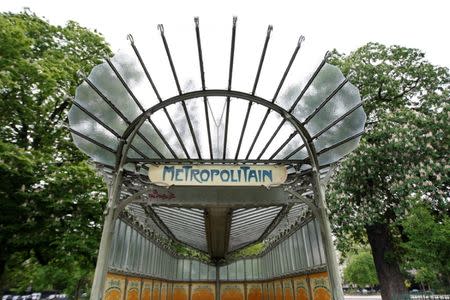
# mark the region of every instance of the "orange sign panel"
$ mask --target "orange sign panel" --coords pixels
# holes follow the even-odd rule
[[[126,300],[140,300],[141,278],[132,278],[128,277],[127,280],[128,278],[126,293]]]
[[[167,286],[167,300],[173,300],[173,296],[172,289],[173,285],[172,283],[168,283]]]
[[[275,296],[275,300],[283,300],[283,294],[282,285],[281,281],[276,281],[274,282]]]
[[[220,299],[223,300],[244,300],[244,285],[242,284],[234,284],[229,283],[225,284],[221,284],[221,295]]]
[[[331,291],[329,283],[328,276],[327,272],[323,272],[321,273],[320,273],[309,275],[311,288],[313,297],[314,300],[328,300],[332,299],[330,290]]]
[[[189,298],[188,292],[189,290],[189,286],[188,284],[178,283],[174,283],[173,286],[173,300],[188,300]]]
[[[122,300],[122,298],[125,288],[125,277],[123,276],[111,274],[107,274],[106,283],[105,282],[104,299],[107,300]]]
[[[304,276],[302,276],[294,278],[294,285],[296,296],[296,300],[309,300],[309,288],[308,284],[307,277],[305,274]]]
[[[269,299],[271,300],[275,300],[275,296],[273,282],[269,282],[268,285],[268,289]]]
[[[283,280],[284,296],[284,300],[294,300],[294,294],[292,285],[292,281],[289,279],[285,279],[287,280]]]
[[[152,299],[156,299],[159,300],[160,294],[160,290],[161,282],[157,281],[155,281],[153,282]]]
[[[263,292],[263,298],[261,299],[265,300],[269,300],[268,284],[269,283],[264,283],[262,284]]]
[[[191,291],[191,300],[214,300],[215,298],[215,285],[213,284],[208,284],[204,283],[206,284],[192,284]]]
[[[261,300],[262,298],[262,285],[258,283],[250,283],[248,284],[247,285],[247,300]]]
[[[152,286],[152,280],[146,279],[145,279],[143,281],[142,289],[141,300],[151,300]]]
[[[161,282],[160,295],[160,300],[167,300],[167,283],[165,282]]]

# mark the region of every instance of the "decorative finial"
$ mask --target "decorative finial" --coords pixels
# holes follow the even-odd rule
[[[86,74],[81,70],[78,70],[76,73],[76,75],[80,78],[84,78],[82,79],[86,78]]]
[[[306,38],[302,35],[301,34],[298,40],[298,45],[297,43],[298,47],[301,47],[302,43],[303,43],[305,39]]]
[[[130,42],[132,44],[134,44],[134,39],[132,35],[133,34],[129,34],[128,33],[127,38]]]

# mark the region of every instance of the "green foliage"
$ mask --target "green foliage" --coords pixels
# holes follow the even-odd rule
[[[233,259],[239,259],[254,256],[261,254],[266,248],[267,246],[265,243],[261,242],[262,243],[257,243],[246,247],[240,250],[233,254]]]
[[[84,278],[94,266],[101,229],[103,204],[107,201],[104,183],[87,163],[85,156],[78,151],[71,141],[69,133],[62,125],[76,87],[80,82],[76,71],[87,72],[111,53],[102,36],[92,32],[74,22],[70,22],[65,26],[55,26],[31,13],[0,13],[0,20],[0,144],[1,208],[0,223],[0,279],[6,267],[7,271],[2,280],[4,287],[19,288],[31,283],[40,288],[40,280],[60,289],[71,289],[77,273]],[[30,272],[20,272],[21,268],[30,268]],[[14,276],[14,282],[8,276]]]
[[[79,296],[83,292],[88,291],[90,283],[92,279],[92,270],[82,267],[75,261],[69,264],[59,265],[52,262],[46,265],[41,265],[34,256],[29,257],[17,252],[11,258],[5,272],[7,281],[5,286],[10,286],[12,291],[18,293],[24,293],[30,286],[36,291],[46,291],[55,290],[64,291],[68,294],[73,295],[77,292]]]
[[[171,247],[177,254],[178,255],[188,258],[195,258],[206,263],[210,263],[211,262],[209,256],[191,247],[169,241],[167,241],[168,243]]]
[[[38,148],[59,146],[55,141],[63,143],[59,140],[63,130],[57,123],[65,118],[65,113],[76,87],[80,81],[77,75],[78,70],[87,72],[95,65],[101,62],[101,58],[111,53],[101,36],[93,33],[73,22],[69,22],[66,27],[53,26],[34,15],[26,13],[17,14],[3,13],[0,16],[0,38],[1,42],[0,47],[0,84],[2,88],[0,92],[0,111],[4,112],[0,119],[0,135],[1,139],[18,145],[24,148]]]
[[[417,109],[426,112],[432,112],[441,105],[442,101],[441,95],[448,92],[450,81],[450,76],[447,68],[432,65],[425,58],[425,53],[417,49],[403,47],[395,45],[390,47],[377,43],[368,43],[347,55],[341,54],[334,50],[329,62],[338,66],[345,75],[350,75],[351,82],[358,87],[363,101],[367,101],[363,107],[368,116],[368,124],[381,119],[386,113],[390,113],[396,109],[405,107]]]
[[[399,243],[406,238],[403,228],[403,222],[411,209],[419,202],[425,204],[439,214],[447,214],[449,210],[448,195],[450,180],[448,162],[449,120],[450,77],[448,69],[435,66],[426,61],[424,53],[419,50],[396,46],[389,47],[375,43],[370,43],[347,55],[333,53],[331,62],[341,68],[345,74],[350,74],[352,83],[359,88],[367,115],[366,132],[362,138],[359,148],[347,157],[340,167],[328,190],[328,202],[331,213],[331,222],[338,241],[337,246],[344,253],[349,251],[356,244],[363,243],[369,238],[373,253],[379,253],[376,268],[380,275],[380,284],[386,298],[404,292],[399,266],[405,259],[405,254]],[[384,234],[373,230],[375,228],[385,231]],[[383,241],[378,239],[383,236],[387,239]],[[396,284],[387,284],[395,280]]]
[[[352,72],[351,80],[360,90],[362,99],[367,101],[364,108],[368,115],[365,134],[358,149],[351,154],[342,164],[329,190],[329,206],[332,212],[332,221],[335,233],[339,238],[339,248],[345,252],[354,241],[362,241],[365,237],[365,226],[376,223],[399,225],[407,210],[411,208],[417,199],[428,203],[439,211],[446,211],[448,205],[445,196],[448,192],[449,180],[447,162],[449,131],[448,122],[449,106],[448,102],[450,77],[447,69],[433,66],[424,60],[424,54],[416,49],[410,49],[397,46],[387,47],[379,44],[369,43],[347,56],[335,54],[331,62],[341,67],[345,73]]]
[[[441,215],[433,216],[428,207],[421,205],[413,208],[407,218],[403,221],[404,231],[408,238],[407,242],[401,243],[406,252],[405,257],[407,267],[417,271],[416,280],[421,283],[426,283],[434,288],[448,287],[450,283],[450,217],[447,215]]]
[[[355,284],[360,287],[365,287],[366,285],[373,286],[379,283],[378,281],[375,269],[373,258],[369,250],[363,250],[358,253],[355,253],[349,256],[347,264],[344,270],[344,281],[347,283]]]
[[[32,184],[34,179],[33,174],[35,164],[34,164],[31,154],[14,145],[0,141],[0,176],[1,180],[0,191],[0,246],[0,268],[4,268],[8,255],[16,250],[15,242],[11,241],[12,237],[21,229],[23,223],[27,222],[27,214],[28,210],[26,206],[28,195],[26,188]]]

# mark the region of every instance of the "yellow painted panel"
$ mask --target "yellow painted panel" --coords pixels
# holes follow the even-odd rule
[[[244,286],[245,285],[241,284],[223,283],[225,284],[221,284],[221,291],[220,299],[223,300],[244,300]]]
[[[264,283],[262,284],[263,290],[263,300],[269,300],[269,294],[268,287],[268,283]]]
[[[313,298],[313,300],[331,300],[331,291],[329,283],[328,276],[327,272],[323,272],[321,273],[320,273],[309,275],[310,282]]]
[[[143,279],[142,292],[141,296],[141,300],[151,300],[152,288],[152,280],[148,279]]]
[[[160,300],[167,300],[167,282],[162,282],[161,285],[160,292],[161,296],[160,294]]]
[[[191,289],[191,300],[214,300],[215,298],[215,284],[212,284],[203,283],[199,284],[192,284]]]
[[[154,281],[153,284],[152,296],[152,300],[159,300],[160,294],[160,290],[161,282],[158,281]]]
[[[296,295],[296,300],[309,300],[310,291],[306,275],[302,276],[293,278],[294,282],[295,291]]]
[[[125,288],[125,276],[117,275],[108,273],[107,276],[105,286],[104,295],[104,299],[107,300],[122,300],[123,295]]]
[[[275,300],[283,300],[283,296],[282,285],[281,281],[275,281],[274,284],[275,296]]]
[[[140,300],[140,299],[141,279],[139,278],[127,277],[127,281],[126,296],[126,300]]]
[[[269,300],[275,300],[275,299],[274,283],[273,282],[269,282],[268,285],[269,296]]]
[[[247,285],[247,300],[261,300],[262,298],[262,285],[258,283],[250,283],[248,284]]]
[[[293,290],[292,283],[291,279],[286,279],[284,280],[283,280],[284,298],[284,300],[294,300],[294,294]]]
[[[173,286],[173,300],[188,300],[189,296],[188,297],[189,286],[188,284],[182,283],[174,283]]]
[[[167,286],[167,300],[173,300],[173,296],[172,289],[173,285],[172,283],[168,283]]]

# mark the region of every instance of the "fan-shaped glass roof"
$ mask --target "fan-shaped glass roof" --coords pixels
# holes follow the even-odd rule
[[[288,186],[310,199],[314,193],[309,175],[315,164],[325,176],[331,164],[336,163],[357,146],[364,129],[365,115],[357,88],[346,79],[338,68],[326,62],[327,56],[317,63],[310,73],[306,73],[305,66],[298,63],[297,57],[303,41],[303,36],[292,44],[271,46],[272,26],[261,33],[261,43],[248,43],[255,39],[240,39],[235,19],[221,42],[203,38],[197,18],[192,27],[173,33],[184,42],[181,43],[160,25],[158,40],[140,41],[144,45],[141,50],[130,35],[130,48],[124,50],[94,68],[77,89],[73,105],[69,113],[70,128],[75,144],[94,161],[109,182],[118,170],[124,170],[123,179],[120,183],[121,201],[134,197],[126,209],[127,213],[135,216],[136,220],[156,233],[193,247],[214,257],[222,257],[251,243],[265,239],[276,240],[276,236],[295,227],[308,213],[307,205],[295,202],[279,187],[268,192],[263,188],[171,188],[167,190],[152,185],[147,176],[148,165],[176,163],[187,164],[280,164],[288,166]],[[172,195],[177,195],[176,201],[170,201]]]

